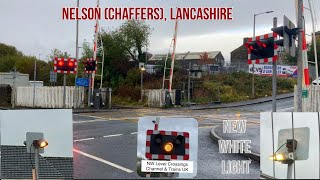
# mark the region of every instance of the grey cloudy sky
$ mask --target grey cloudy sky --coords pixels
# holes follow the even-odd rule
[[[180,21],[179,26],[177,48],[177,52],[198,51],[213,51],[218,50],[222,52],[226,59],[229,59],[231,51],[243,43],[242,37],[252,36],[253,30],[253,14],[271,10],[275,13],[257,16],[256,23],[256,33],[257,35],[271,32],[273,17],[278,17],[278,25],[282,24],[283,15],[287,15],[296,24],[295,5],[295,0],[100,0],[100,7],[104,8],[109,7],[164,7],[168,12],[170,7],[233,7],[233,21]],[[51,52],[51,49],[56,48],[75,56],[75,43],[76,21],[70,21],[62,20],[62,7],[76,7],[76,0],[57,0],[53,1],[33,0],[0,0],[0,42],[15,46],[25,54],[37,56],[40,54],[42,59]],[[150,39],[150,45],[148,49],[152,53],[167,53],[173,35],[174,25],[174,21],[146,21],[154,30]],[[79,30],[79,45],[81,45],[85,38],[88,42],[92,42],[94,31],[94,20],[80,21]],[[111,29],[118,27],[124,21],[110,21],[104,19],[100,21],[100,26],[104,28]],[[80,0],[80,7],[92,7],[96,6],[96,0]],[[309,11],[305,11],[307,33],[311,33],[311,20]],[[311,0],[314,2],[316,9],[320,9],[320,4],[319,0]],[[305,6],[308,6],[307,0],[304,0]],[[320,20],[319,13],[316,19]]]

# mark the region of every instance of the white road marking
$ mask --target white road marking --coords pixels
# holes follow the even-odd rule
[[[198,127],[199,129],[202,128],[200,129],[205,128],[211,128],[215,126],[213,125],[211,126],[202,126]]]
[[[131,170],[116,164],[100,158],[86,153],[76,149],[73,149],[73,151],[82,155],[90,158],[100,162],[111,166],[120,170],[124,171],[128,173],[130,173],[135,172]]]
[[[77,114],[72,114],[74,115],[86,117],[89,117],[99,119],[104,119],[98,116],[87,115]]]
[[[120,136],[124,134],[115,134],[113,135],[107,135],[102,137],[111,137]]]
[[[84,138],[86,139],[82,139],[74,140],[74,142],[78,142],[82,141],[93,140],[95,138]]]
[[[288,107],[290,108],[277,109],[277,113],[279,110],[279,112],[283,112],[289,110],[290,113],[290,110],[294,110],[294,107]]]
[[[76,124],[85,123],[100,122],[107,121],[112,121],[108,119],[94,119],[96,120],[91,120],[79,121],[75,121],[72,123]]]
[[[130,134],[137,134],[139,132],[133,132]]]

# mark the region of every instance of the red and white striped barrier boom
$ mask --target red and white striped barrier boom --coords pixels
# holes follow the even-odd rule
[[[303,21],[303,25],[302,38],[302,53],[303,69],[303,78],[304,84],[305,86],[309,86],[310,85],[309,74],[308,65],[307,48],[306,38],[305,29],[305,21]],[[304,17],[304,8],[302,8],[302,11]],[[302,5],[303,7],[303,3],[302,1]]]
[[[173,41],[173,48],[171,65],[170,72],[169,87],[168,86],[169,92],[171,92],[172,88],[173,73],[174,67],[175,54],[176,46],[177,38],[178,24],[178,20],[176,20],[175,27],[175,31]]]

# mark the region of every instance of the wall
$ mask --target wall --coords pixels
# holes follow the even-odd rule
[[[15,80],[15,84],[16,88],[18,86],[28,86],[30,85],[29,80],[29,76],[30,75],[26,74],[17,73],[17,76]],[[12,74],[10,73],[0,73],[0,84],[11,84],[9,85],[13,86],[13,81]]]

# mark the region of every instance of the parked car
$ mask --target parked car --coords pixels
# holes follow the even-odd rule
[[[314,85],[317,85],[317,80],[316,79],[312,81],[313,86]],[[318,86],[320,83],[320,77],[318,77]]]

